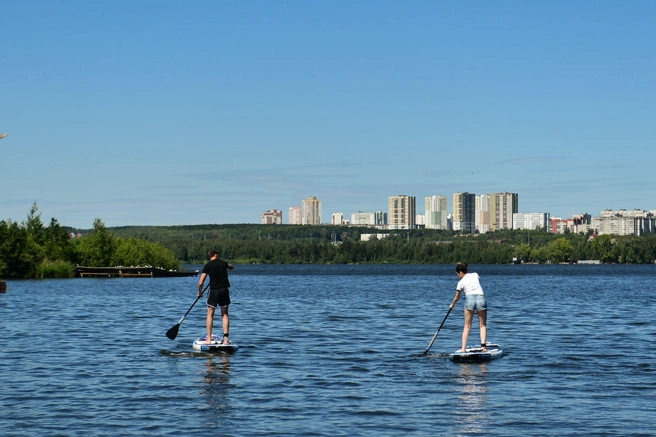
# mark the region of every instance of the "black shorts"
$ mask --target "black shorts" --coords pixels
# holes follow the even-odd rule
[[[228,306],[230,303],[229,288],[222,288],[220,289],[210,289],[207,300],[207,306],[215,308],[218,306],[221,307]]]

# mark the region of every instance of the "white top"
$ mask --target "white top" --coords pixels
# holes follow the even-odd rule
[[[480,279],[478,273],[466,273],[463,277],[458,283],[456,287],[456,291],[464,291],[466,297],[469,295],[484,295],[483,289],[480,284]]]

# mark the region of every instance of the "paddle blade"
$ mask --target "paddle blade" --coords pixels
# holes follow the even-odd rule
[[[178,323],[167,331],[166,334],[166,335],[170,340],[174,340],[176,337],[177,336],[180,325],[179,323]]]

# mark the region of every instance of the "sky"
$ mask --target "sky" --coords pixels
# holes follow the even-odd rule
[[[417,213],[424,213],[424,197],[445,195],[452,210],[452,193],[518,193],[519,212],[547,212],[562,219],[585,212],[597,217],[605,209],[656,210],[656,112],[656,1],[476,1],[460,2],[407,0],[257,1],[86,0],[32,1],[2,3],[0,18],[0,132],[9,134],[0,141],[0,220],[25,221],[34,202],[46,226],[53,217],[62,225],[88,230],[99,217],[107,226],[260,223],[262,212],[278,208],[288,224],[288,210],[310,195],[322,200],[322,221],[329,223],[333,212],[342,212],[347,220],[357,211],[387,211],[387,197],[403,194],[417,197]]]

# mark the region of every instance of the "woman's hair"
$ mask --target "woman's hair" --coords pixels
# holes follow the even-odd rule
[[[457,273],[461,272],[466,274],[467,272],[468,264],[464,263],[461,263],[456,266],[456,271]]]

